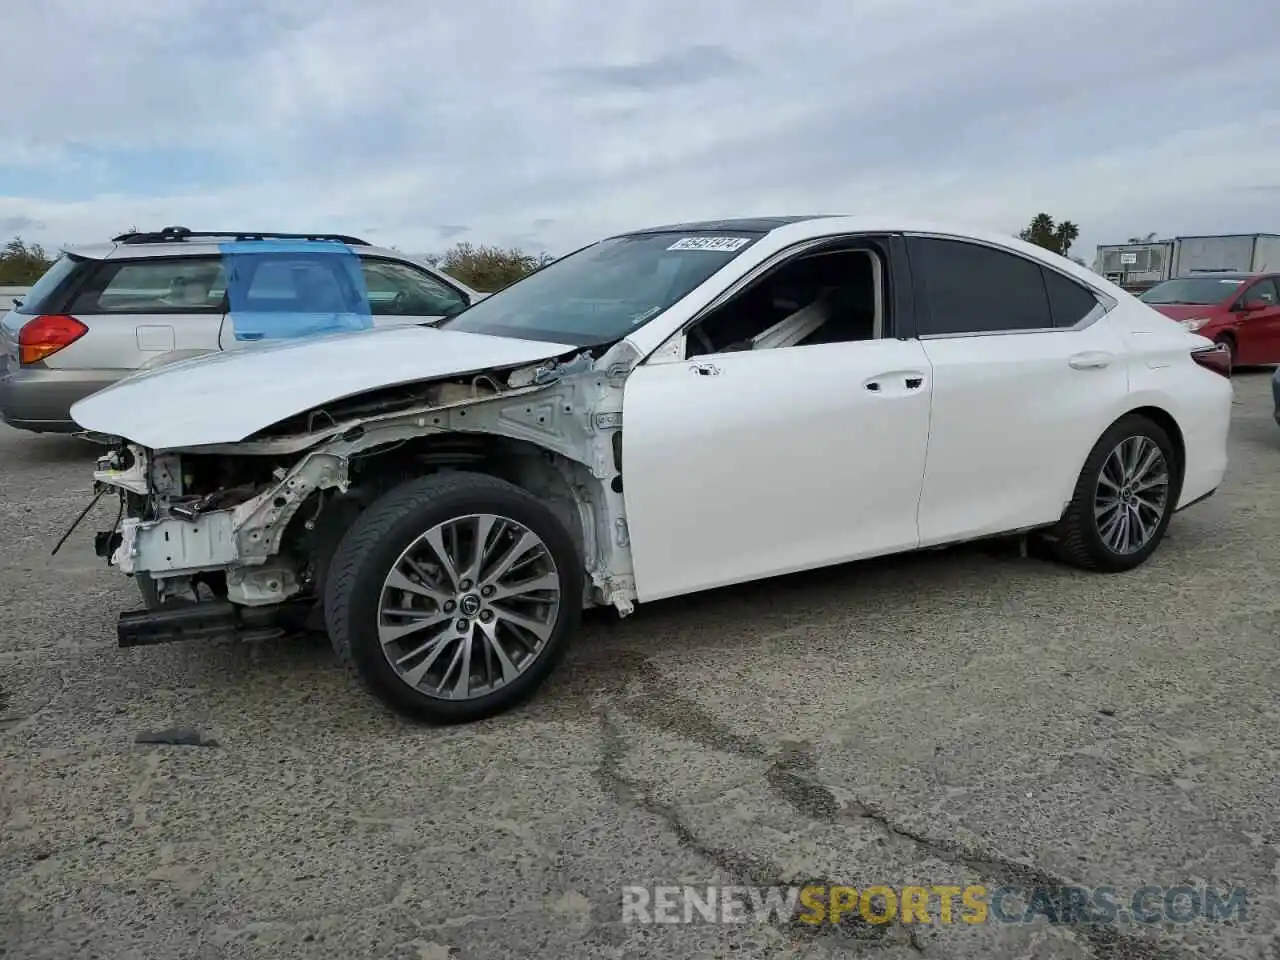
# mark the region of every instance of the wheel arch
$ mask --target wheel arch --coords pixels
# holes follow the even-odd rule
[[[1164,431],[1173,445],[1176,461],[1175,479],[1176,485],[1173,499],[1175,503],[1180,494],[1186,467],[1186,448],[1184,434],[1175,417],[1165,409],[1151,405],[1144,405],[1128,411],[1124,416],[1139,415],[1149,419]]]
[[[343,494],[318,490],[311,495],[323,509],[305,503],[292,519],[285,539],[305,545],[304,550],[312,556],[321,589],[329,560],[341,538],[367,506],[384,493],[403,482],[432,473],[458,471],[485,474],[512,483],[544,502],[570,534],[586,571],[595,552],[594,501],[589,492],[591,483],[598,483],[586,466],[534,441],[486,433],[450,432],[426,434],[406,440],[391,440],[361,450],[349,457],[350,488]],[[305,526],[314,517],[313,528]]]
[[[1075,473],[1070,481],[1073,489],[1076,481],[1098,441],[1118,422],[1127,416],[1138,415],[1144,417],[1160,427],[1168,436],[1174,448],[1175,462],[1174,478],[1176,486],[1174,498],[1175,504],[1180,494],[1186,467],[1186,450],[1183,432],[1175,417],[1162,407],[1148,403],[1125,410],[1109,422],[1100,430],[1090,446],[1081,453]],[[1064,516],[1070,504],[1071,494],[1067,493],[1059,520]]]

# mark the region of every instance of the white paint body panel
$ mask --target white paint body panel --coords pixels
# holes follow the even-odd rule
[[[1099,321],[1084,329],[1018,334],[925,339],[923,348],[932,365],[934,388],[929,448],[919,514],[921,544],[925,546],[1013,530],[1058,519],[1067,503],[1088,453],[1108,426],[1128,409],[1128,355],[1123,339],[1107,324]],[[1073,356],[1090,366],[1072,367]]]
[[[1130,297],[1130,302],[1122,302],[1103,320],[1124,340],[1130,351],[1130,391],[1125,402],[1126,410],[1149,406],[1165,410],[1175,419],[1182,434],[1185,448],[1185,473],[1178,506],[1184,506],[1212,492],[1222,483],[1227,467],[1227,444],[1234,391],[1230,381],[1200,368],[1190,357],[1191,348],[1211,346],[1211,340],[1184,331],[1178,324]]]
[[[70,411],[75,421],[87,430],[122,436],[153,449],[236,442],[283,419],[316,406],[380,388],[502,367],[523,365],[574,351],[572,346],[441,330],[430,327],[401,327],[260,345],[252,349],[212,354],[138,373],[76,403]]]
[[[880,340],[701,356],[694,361],[646,365],[633,371],[625,386],[623,444],[624,490],[638,598],[643,601],[917,547],[916,515],[929,428],[930,382],[926,357],[919,341]],[[694,371],[706,364],[719,371],[707,376]],[[914,390],[906,387],[907,378],[921,381]]]

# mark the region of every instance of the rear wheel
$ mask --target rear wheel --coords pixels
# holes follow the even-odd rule
[[[1061,560],[1086,569],[1114,572],[1132,569],[1143,563],[1158,547],[1170,522],[1180,488],[1179,468],[1175,449],[1164,429],[1144,416],[1131,413],[1111,426],[1093,448],[1081,472],[1071,502],[1054,532],[1054,552]]]
[[[410,481],[381,496],[362,514],[344,536],[329,566],[324,598],[326,623],[336,652],[380,699],[402,713],[434,723],[472,722],[505,711],[532,695],[564,653],[581,617],[583,581],[582,563],[571,536],[545,504],[514,485],[479,473],[445,473]]]

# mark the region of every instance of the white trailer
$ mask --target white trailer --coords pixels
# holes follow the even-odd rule
[[[1177,277],[1197,274],[1229,271],[1238,272],[1261,272],[1280,269],[1280,234],[1252,234],[1178,237],[1174,239],[1170,276]]]

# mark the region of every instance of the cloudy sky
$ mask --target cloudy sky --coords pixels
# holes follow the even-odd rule
[[[972,0],[966,3],[906,0],[684,0],[137,0],[24,0],[5,7],[0,105],[0,239],[16,233],[49,245],[96,240],[130,226],[344,231],[415,252],[437,251],[461,239],[561,252],[606,233],[673,220],[791,212],[898,213],[967,222],[1015,233],[1038,210],[1081,224],[1077,253],[1091,261],[1093,246],[1139,234],[1280,231],[1280,6],[1268,0]]]

